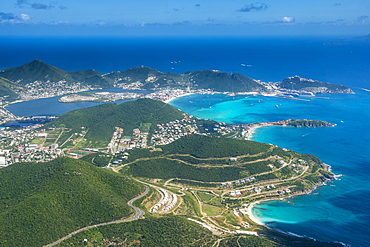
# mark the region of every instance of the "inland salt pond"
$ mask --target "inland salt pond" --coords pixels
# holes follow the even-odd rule
[[[228,96],[223,94],[209,95],[190,95],[172,100],[170,104],[199,118],[206,118],[229,123],[250,123],[303,118],[327,121],[338,125],[334,127],[314,128],[300,128],[271,126],[257,129],[253,140],[267,143],[271,143],[303,153],[309,153],[317,156],[326,163],[332,166],[334,173],[343,175],[339,180],[330,182],[328,186],[320,187],[311,194],[290,199],[294,205],[278,201],[264,202],[253,209],[254,215],[262,222],[276,229],[293,234],[310,237],[323,241],[338,241],[357,246],[365,246],[370,240],[369,234],[365,234],[370,230],[370,216],[367,210],[370,206],[370,199],[367,195],[370,191],[370,185],[364,181],[370,181],[370,168],[368,164],[370,149],[366,142],[370,139],[369,132],[370,118],[369,109],[370,101],[369,92],[362,90],[355,89],[355,94],[321,95],[321,98],[311,98],[307,101],[296,100],[273,97],[255,96]],[[36,115],[60,115],[72,110],[97,105],[102,103],[90,102],[64,103],[58,102],[60,96],[9,105],[8,109],[17,115],[25,116]],[[108,91],[119,92],[128,91],[114,88]]]
[[[223,94],[209,95],[190,95],[172,100],[170,104],[199,118],[206,118],[229,123],[250,123],[303,118],[327,121],[338,125],[334,127],[314,128],[272,127],[265,127],[257,129],[253,140],[273,144],[300,152],[312,154],[317,156],[326,163],[332,166],[334,173],[343,175],[339,180],[331,182],[326,186],[320,187],[308,195],[297,197],[289,200],[295,205],[279,201],[263,202],[252,210],[254,215],[262,222],[276,229],[292,234],[314,238],[323,241],[338,241],[355,246],[366,246],[370,241],[370,236],[366,233],[370,232],[370,215],[367,209],[370,208],[370,185],[364,181],[370,181],[370,167],[368,162],[370,151],[367,142],[370,138],[368,130],[370,126],[370,93],[364,90],[355,89],[355,94],[321,95],[321,98],[309,98],[309,101],[293,100],[274,97],[254,96],[228,96]],[[17,115],[23,116],[38,115],[60,115],[72,110],[97,105],[102,103],[90,102],[64,103],[58,102],[60,96],[9,105],[8,109]],[[108,91],[123,92],[128,91],[115,88]]]
[[[70,111],[77,109],[90,107],[105,103],[103,102],[82,102],[62,103],[57,100],[65,95],[63,95],[49,98],[45,98],[11,104],[6,108],[16,116],[53,116],[62,115]],[[129,90],[118,88],[111,88],[109,89],[93,90],[87,92],[109,92],[120,93],[125,92],[142,93],[147,94],[151,91],[139,90]],[[122,100],[112,102],[117,104],[132,100],[133,99]]]

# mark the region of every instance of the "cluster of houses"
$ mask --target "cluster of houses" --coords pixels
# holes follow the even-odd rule
[[[145,95],[145,98],[149,98],[161,101],[166,101],[170,100],[174,98],[180,97],[189,93],[191,92],[187,90],[177,89],[162,89],[149,94]]]
[[[224,188],[230,188],[234,185],[236,186],[251,182],[255,181],[257,179],[254,176],[252,177],[244,178],[239,180],[227,182],[221,183],[221,187]]]
[[[236,191],[231,191],[229,192],[231,196],[237,196],[241,195],[241,191],[239,190],[234,190]]]
[[[286,193],[290,193],[292,191],[289,189],[282,189],[284,190],[279,190],[276,192],[280,195],[282,195]]]
[[[180,138],[189,134],[192,134],[197,133],[197,127],[195,119],[191,116],[186,114],[184,114],[184,118],[180,120],[171,121],[171,122],[163,124],[158,124],[157,126],[157,130],[153,133],[152,138],[151,140],[154,145],[163,145],[168,144]]]
[[[160,202],[154,206],[151,210],[151,212],[156,213],[160,207],[164,206],[165,207],[161,210],[164,211],[168,211],[170,210],[176,205],[177,201],[177,197],[175,194],[171,193],[171,195],[165,190],[163,189],[161,189],[159,190],[162,195],[162,198]],[[170,202],[170,197],[172,197],[172,199],[170,203],[168,204],[169,200]],[[169,205],[166,205],[167,204]]]
[[[61,95],[86,91],[94,89],[89,85],[84,85],[79,82],[71,83],[67,83],[63,80],[56,82],[52,82],[48,81],[46,82],[36,81],[32,83],[28,83],[28,84],[24,86],[27,90],[21,90],[17,92],[22,100],[30,100],[48,97],[52,97]]]
[[[49,161],[63,155],[62,150],[58,149],[58,145],[56,144],[49,146],[44,147],[39,144],[32,144],[31,141],[36,137],[45,137],[47,134],[44,132],[33,130],[34,126],[20,129],[3,128],[0,132],[0,166],[6,166],[18,162],[44,162]]]
[[[263,191],[261,190],[267,189],[265,190],[270,190],[275,188],[275,185],[271,184],[273,185],[269,185],[262,187],[253,187],[251,190],[251,192],[257,193],[261,193]],[[242,194],[240,190],[234,190],[236,191],[231,191],[229,192],[230,196],[238,196],[242,195]],[[290,193],[290,190],[289,189],[286,190],[283,190],[284,193],[288,193],[287,190],[289,191]],[[278,194],[282,194],[278,191],[277,192]]]
[[[114,84],[114,87],[118,87],[123,89],[132,90],[141,90],[144,84],[138,81],[137,82],[129,83],[123,83],[119,81],[127,81],[131,79],[128,77],[123,77],[125,78],[120,79],[122,78],[116,79],[116,80]]]
[[[112,138],[109,144],[108,143],[108,147],[112,153],[122,152],[123,151],[128,149],[139,148],[143,148],[147,147],[147,139],[148,133],[146,132],[142,132],[137,128],[133,130],[133,132],[132,136],[123,136],[123,129],[118,127],[116,127],[116,129],[112,136]]]
[[[165,88],[158,88],[155,92],[145,95],[145,98],[149,98],[165,102],[167,102],[171,100],[185,95],[192,94],[209,94],[213,93],[213,91],[209,89],[204,89],[190,90],[189,88],[185,90],[181,89]],[[149,77],[148,79],[154,79]]]

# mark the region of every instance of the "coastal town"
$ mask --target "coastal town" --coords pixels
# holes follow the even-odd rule
[[[178,98],[195,94],[202,95],[223,94],[230,99],[241,98],[252,98],[252,102],[246,101],[249,108],[265,101],[260,95],[277,97],[286,99],[310,101],[317,93],[326,92],[324,88],[314,92],[304,90],[292,90],[279,88],[277,84],[265,83],[266,91],[228,92],[221,92],[211,89],[192,89],[184,84],[181,88],[160,87],[159,82],[155,88],[147,89],[144,82],[136,81],[128,83],[116,79],[113,89],[98,89],[81,83],[71,84],[62,81],[45,85],[37,81],[27,84],[28,89],[19,93],[18,101],[9,102],[6,98],[1,102],[0,119],[3,125],[0,130],[0,167],[6,167],[21,162],[48,162],[64,156],[85,161],[97,166],[123,174],[129,180],[134,180],[151,187],[151,195],[140,204],[147,212],[155,216],[164,215],[184,215],[191,217],[193,221],[219,234],[238,234],[259,236],[261,222],[253,216],[252,209],[259,201],[280,200],[292,204],[287,197],[308,193],[314,188],[334,178],[329,167],[312,157],[270,144],[266,144],[244,141],[252,139],[257,128],[269,126],[316,128],[317,127],[332,127],[336,125],[323,121],[304,119],[287,119],[278,121],[237,124],[229,124],[208,119],[201,119],[182,112],[174,113],[177,109],[164,104]],[[98,107],[88,115],[84,115],[83,110],[78,110],[69,115],[69,121],[63,122],[63,117],[53,116],[16,116],[7,109],[10,103],[50,97],[60,96],[57,104],[88,102],[102,103],[123,100],[127,103],[138,103],[139,107],[132,104],[130,114],[118,107],[122,104],[106,104]],[[206,155],[195,155],[194,147],[197,140],[186,138],[211,138],[199,147]],[[100,122],[98,132],[89,122]],[[162,121],[162,116],[172,115],[177,117],[164,118],[170,120]],[[156,78],[152,76],[145,81],[155,82]],[[104,131],[104,136],[90,134]],[[237,151],[234,145],[243,146],[242,150]],[[272,109],[279,110],[279,105],[271,105]],[[204,110],[211,110],[213,106],[204,106]],[[134,120],[136,114],[145,116]],[[192,103],[192,96],[184,99]],[[109,120],[109,116],[120,116]],[[180,143],[185,139],[189,143]],[[297,80],[292,77],[287,80]],[[183,147],[185,152],[179,152]]]
[[[43,98],[47,98],[69,94],[92,90],[96,90],[97,88],[78,82],[74,83],[67,83],[64,81],[51,82],[47,82],[35,81],[24,86],[25,89],[21,88],[17,89],[17,92],[19,96],[19,101],[26,101]]]
[[[168,144],[184,136],[191,134],[216,134],[222,136],[248,139],[253,138],[255,128],[274,125],[281,126],[310,127],[333,126],[332,124],[321,121],[306,120],[303,122],[292,124],[292,120],[249,124],[234,124],[216,123],[210,129],[201,127],[203,126],[197,123],[197,119],[185,113],[183,118],[175,121],[155,126],[153,134],[149,137],[150,123],[144,123],[133,130],[132,136],[122,135],[122,129],[117,127],[108,146],[101,147],[101,150],[106,150],[113,154],[134,148],[145,148]],[[12,164],[16,162],[31,161],[39,161],[44,162],[49,161],[63,155],[68,155],[70,149],[80,147],[75,144],[84,140],[73,138],[68,140],[74,143],[67,142],[61,143],[48,143],[44,141],[48,138],[48,131],[41,132],[37,128],[42,125],[26,124],[23,128],[4,127],[0,134],[2,139],[0,146],[0,165],[4,166]],[[168,102],[176,98],[192,94],[212,94],[217,93],[211,90],[169,89],[159,89],[148,94],[127,92],[123,93],[99,92],[91,92],[86,96],[74,93],[64,96],[59,99],[60,102],[96,101],[114,101],[122,99],[143,97]],[[36,83],[30,87],[29,93],[21,96],[25,100],[37,98],[50,97],[68,92],[85,91],[93,88],[85,88],[78,84],[71,87],[62,88],[61,84],[52,84],[54,89],[46,94],[47,89],[41,90],[35,90],[39,86],[43,85]],[[17,122],[20,122],[31,119],[28,117],[16,116],[6,109],[6,101],[0,109],[0,117],[2,124],[8,123],[13,121],[17,127]],[[84,136],[80,132],[74,134]],[[54,118],[44,117],[51,120]],[[249,91],[244,94],[250,94]]]

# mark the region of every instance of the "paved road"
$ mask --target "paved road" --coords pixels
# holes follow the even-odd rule
[[[134,206],[133,207],[133,202],[145,196],[149,191],[149,187],[145,185],[145,189],[144,193],[130,200],[127,204],[134,209],[135,213],[135,215],[125,219],[112,221],[110,222],[102,223],[85,227],[75,231],[60,239],[50,244],[44,246],[44,247],[48,247],[56,245],[65,240],[71,237],[76,234],[85,230],[101,226],[113,224],[120,223],[128,221],[135,220],[139,219],[143,217],[145,213],[144,211]]]

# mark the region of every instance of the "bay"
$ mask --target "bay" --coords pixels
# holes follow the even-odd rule
[[[279,202],[267,202],[259,205],[269,210],[253,210],[254,214],[265,222],[273,222],[269,226],[285,231],[326,241],[340,241],[353,246],[368,246],[370,233],[369,202],[370,159],[369,140],[370,93],[360,88],[370,89],[370,42],[357,37],[221,37],[199,38],[195,37],[181,38],[108,38],[86,37],[82,38],[34,37],[1,37],[0,42],[0,70],[17,66],[37,59],[69,71],[94,69],[104,73],[144,65],[166,72],[184,73],[188,71],[208,69],[215,69],[231,73],[238,72],[255,79],[266,81],[280,81],[286,77],[295,75],[348,86],[355,90],[355,95],[328,95],[329,99],[316,98],[309,101],[293,101],[284,99],[258,96],[254,97],[218,95],[192,95],[174,100],[171,104],[195,116],[231,123],[259,122],[295,118],[305,118],[330,121],[338,125],[332,128],[302,129],[271,127],[257,129],[254,140],[274,144],[300,152],[314,154],[332,167],[334,173],[343,175],[340,180],[332,182],[327,186],[319,187],[314,193],[293,199],[295,205]],[[96,103],[84,102],[68,104],[58,102],[55,98],[37,100],[11,105],[8,109],[19,115],[58,115],[74,109],[96,105]],[[339,45],[327,45],[329,41]]]
[[[262,222],[267,223],[271,227],[293,234],[317,239],[323,241],[337,241],[356,246],[366,246],[370,241],[370,214],[368,210],[370,206],[370,186],[367,182],[370,178],[370,147],[368,143],[370,136],[370,93],[363,90],[355,90],[356,94],[319,95],[322,98],[307,98],[306,101],[273,97],[255,96],[239,96],[231,97],[223,94],[215,95],[192,95],[176,99],[169,103],[200,118],[208,118],[227,123],[249,123],[274,121],[288,119],[307,119],[324,120],[338,125],[334,127],[316,128],[300,128],[271,126],[257,129],[253,140],[266,143],[270,143],[299,152],[312,154],[317,156],[324,162],[331,165],[334,173],[343,175],[340,180],[330,182],[329,185],[320,187],[311,194],[290,199],[295,205],[280,201],[263,202],[258,207],[253,209],[254,215]]]

